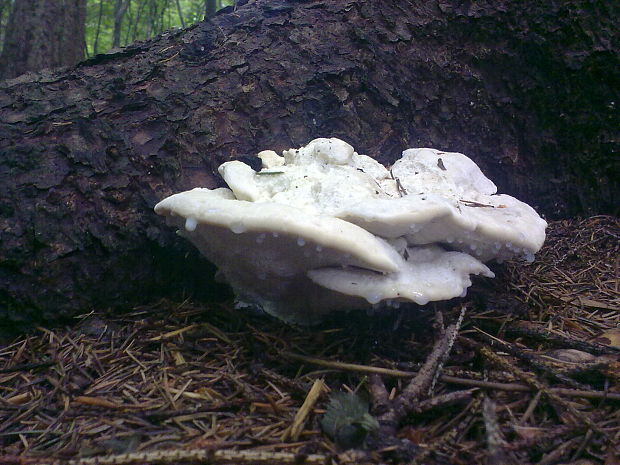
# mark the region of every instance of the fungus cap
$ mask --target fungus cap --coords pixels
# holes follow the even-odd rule
[[[427,149],[410,149],[389,169],[367,156],[357,154],[349,144],[337,139],[319,138],[298,149],[285,150],[281,156],[272,151],[259,152],[263,168],[258,172],[240,161],[225,162],[218,170],[231,189],[195,189],[166,198],[155,207],[156,212],[165,216],[209,259],[215,263],[240,300],[254,304],[287,321],[312,324],[329,311],[368,307],[385,301],[408,301],[420,304],[463,296],[471,283],[470,275],[494,276],[484,261],[521,257],[531,260],[544,241],[546,224],[530,206],[510,196],[496,194],[497,188],[480,170],[474,162],[463,154]]]

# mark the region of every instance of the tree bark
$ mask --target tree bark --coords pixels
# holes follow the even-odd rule
[[[205,0],[205,18],[209,18],[213,16],[216,13],[217,9],[216,0]]]
[[[122,25],[125,14],[129,6],[130,0],[116,0],[114,8],[114,19],[113,38],[112,47],[115,48],[120,47]]]
[[[2,53],[0,57],[0,78],[12,78],[29,71],[36,71],[47,68],[73,65],[84,58],[85,48],[85,28],[86,6],[85,0],[20,0],[14,2],[13,9],[10,15]]]
[[[615,211],[620,203],[618,184],[619,33],[613,19],[619,17],[618,2],[575,0],[542,3],[534,0],[481,2],[338,0],[251,0],[226,8],[199,26],[91,59],[70,70],[29,76],[0,84],[0,316],[6,319],[62,316],[97,308],[130,306],[166,296],[208,298],[216,289],[201,257],[151,210],[156,202],[170,194],[198,186],[215,187],[222,184],[215,169],[224,161],[266,149],[280,150],[301,145],[318,136],[337,136],[384,163],[394,161],[406,147],[428,146],[462,152],[472,157],[502,190],[534,205],[551,217]]]
[[[182,9],[180,4],[180,0],[176,0],[176,4],[178,15],[181,25],[182,28],[185,28],[185,22]]]
[[[103,11],[104,0],[99,0],[98,15],[97,20],[97,24],[92,53],[93,51],[93,55],[97,55],[99,52],[98,47],[100,34],[101,32],[101,25],[102,21]]]

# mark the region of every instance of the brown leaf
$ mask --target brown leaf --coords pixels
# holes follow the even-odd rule
[[[620,348],[620,329],[612,329],[605,331],[595,338],[594,342],[605,345],[617,348]]]
[[[549,432],[544,428],[514,425],[514,430],[522,439],[529,440],[535,439]]]
[[[73,400],[77,403],[85,405],[95,406],[114,409],[121,407],[116,403],[112,402],[106,399],[98,397],[82,396],[78,396]]]
[[[589,353],[582,351],[574,349],[559,349],[555,350],[546,351],[546,355],[559,361],[565,362],[576,363],[581,363],[590,362],[596,360],[595,356]]]
[[[615,447],[611,445],[609,446],[605,459],[604,465],[620,465],[620,452],[617,447],[616,445]]]
[[[428,443],[428,431],[420,428],[415,428],[411,426],[404,426],[399,433],[399,437],[407,439],[415,445],[419,445]]]

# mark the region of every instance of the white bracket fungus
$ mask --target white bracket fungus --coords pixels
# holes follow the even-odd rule
[[[470,275],[494,276],[483,262],[519,257],[531,261],[544,242],[546,223],[530,206],[507,195],[496,195],[496,186],[484,175],[473,161],[464,155],[424,148],[407,150],[389,170],[368,156],[357,154],[349,144],[338,139],[319,138],[299,149],[286,150],[282,156],[268,150],[258,153],[263,168],[257,172],[240,160],[223,163],[218,170],[230,188],[211,189],[199,188],[170,196],[157,204],[154,211],[167,217],[219,270],[235,292],[239,301],[258,305],[268,312],[286,321],[305,324],[318,322],[322,315],[332,311],[371,307],[384,302],[393,305],[408,301],[420,304],[463,296],[471,284]]]

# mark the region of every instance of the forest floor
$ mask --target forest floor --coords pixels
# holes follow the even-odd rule
[[[620,465],[620,220],[602,216],[550,223],[547,242],[533,264],[513,263],[495,266],[496,280],[477,280],[466,299],[420,309],[402,308],[381,316],[358,313],[337,316],[316,328],[291,327],[268,317],[230,310],[231,304],[202,305],[165,302],[119,314],[91,314],[80,317],[72,327],[39,328],[0,349],[0,464],[112,464],[131,463],[294,464],[398,463],[398,444],[408,443],[415,455],[408,463]],[[405,390],[411,379],[418,380],[438,338],[437,311],[448,324],[457,321],[464,308],[466,313],[445,363],[435,363],[430,386],[399,423],[397,445],[346,451],[321,431],[321,419],[333,393],[346,390],[365,394],[373,381],[382,380],[392,400]]]

